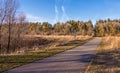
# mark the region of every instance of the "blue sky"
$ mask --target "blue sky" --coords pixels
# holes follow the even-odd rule
[[[24,12],[26,14],[27,18],[28,21],[35,22],[44,22],[46,21],[52,24],[56,23],[57,22],[64,22],[68,20],[78,20],[85,21],[92,20],[92,21],[94,24],[97,20],[102,19],[108,19],[106,18],[115,19],[120,19],[120,0],[19,0],[20,4],[20,8],[19,10],[20,12]]]

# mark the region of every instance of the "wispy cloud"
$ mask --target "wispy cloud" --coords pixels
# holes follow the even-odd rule
[[[44,18],[30,14],[27,14],[26,16],[28,21],[31,22],[44,22],[46,20]]]
[[[65,0],[55,0],[55,7],[54,5],[55,14],[54,23],[58,22],[61,21],[59,22],[64,22],[68,20],[69,20],[69,18],[67,14],[64,6]],[[57,8],[60,7],[60,10]],[[59,16],[59,14],[61,15],[63,16]],[[61,3],[61,5],[58,4]],[[61,13],[61,11],[62,11],[62,12]]]
[[[65,10],[63,5],[62,7],[61,7],[63,12],[65,13]]]
[[[55,12],[58,13],[58,9],[56,5],[55,6]]]
[[[58,22],[58,17],[59,11],[58,13],[58,8],[55,4],[55,18],[54,23]]]
[[[63,5],[61,7],[63,14],[61,18],[61,20],[62,22],[66,20],[69,20],[69,17],[68,17],[65,9]]]

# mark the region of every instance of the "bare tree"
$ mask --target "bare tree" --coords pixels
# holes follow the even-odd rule
[[[2,29],[1,31],[2,25],[3,17],[2,19],[3,15],[3,8],[2,4],[3,6],[3,1],[1,0],[0,3],[0,52],[1,54],[2,46],[1,37],[1,33]]]
[[[11,32],[12,24],[14,24],[15,19],[16,11],[18,7],[17,0],[3,0],[5,1],[5,5],[7,10],[5,19],[8,25],[8,42],[7,49],[7,53],[10,53],[10,49],[11,37]]]
[[[19,22],[18,29],[18,38],[20,38],[20,34],[21,34],[23,30],[21,29],[25,26],[23,24],[25,21],[26,17],[24,13],[20,13],[18,18]]]
[[[16,40],[19,45],[17,46],[20,51],[20,47],[22,46],[22,42],[21,38],[22,40],[21,35],[23,31],[24,33],[24,28],[25,28],[24,24],[26,17],[24,13],[20,13],[18,16],[18,20],[17,31],[17,38],[19,38],[19,40]]]
[[[5,0],[0,0],[0,52],[1,54],[2,46],[2,26],[4,22],[7,12],[7,4]]]

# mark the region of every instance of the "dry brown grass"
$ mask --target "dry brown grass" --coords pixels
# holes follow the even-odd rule
[[[119,49],[120,47],[119,45],[120,41],[120,37],[112,37],[108,36],[110,37],[103,37],[103,43],[106,45],[101,48],[108,50],[109,49],[110,50]]]
[[[44,36],[40,35],[26,35],[26,37],[37,37],[44,38],[48,40],[52,40],[52,42],[44,46],[43,44],[42,46],[44,47],[41,47],[41,49],[45,48],[43,49],[49,49],[54,48],[58,45],[63,45],[69,42],[74,40],[75,39],[74,36],[66,35],[67,36],[61,35],[62,36],[54,35],[48,35],[50,36],[46,35],[48,36],[42,35]],[[85,40],[93,37],[91,36],[78,36],[77,35],[76,40]]]
[[[43,35],[45,36],[39,35],[24,35],[26,36],[22,36],[22,38],[21,42],[22,42],[20,45],[17,41],[17,44],[15,41],[17,40],[12,41],[15,42],[15,46],[13,43],[13,46],[15,50],[15,51],[10,53],[10,54],[3,53],[2,55],[19,55],[23,54],[27,52],[29,52],[33,51],[31,52],[35,51],[35,52],[42,49],[52,49],[59,45],[63,45],[69,42],[74,40],[74,36],[68,36],[70,35],[64,36],[65,35],[60,36],[56,35],[52,35],[48,36],[47,34],[47,36]],[[76,40],[85,40],[93,37],[89,36],[78,36],[77,35]],[[17,48],[19,44],[19,46],[21,47],[19,49]],[[18,40],[20,40],[19,38]]]
[[[119,46],[120,42],[120,37],[114,37],[116,36],[112,37],[114,36],[110,36],[108,37],[104,37],[103,36],[102,41],[100,45],[101,46],[99,46],[95,56],[89,65],[85,73],[120,73],[120,44]]]

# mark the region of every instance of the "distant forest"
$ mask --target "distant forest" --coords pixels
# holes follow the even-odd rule
[[[59,23],[53,24],[53,25],[47,22],[40,23],[36,22],[37,23],[29,22],[25,22],[19,23],[15,22],[10,25],[12,25],[11,30],[13,35],[19,35],[17,34],[21,35],[19,34],[26,35],[73,35],[75,33],[78,35],[82,35],[97,36],[117,36],[115,35],[119,36],[120,34],[120,20],[113,20],[107,19],[109,20],[101,20],[97,21],[95,25],[93,26],[92,22],[90,20],[86,22],[80,21],[73,21],[75,20],[68,21],[64,23],[57,22]],[[4,24],[0,27],[2,27],[2,35],[7,35],[8,33],[8,26],[9,28],[8,24]]]
[[[26,22],[19,23],[15,22],[12,24],[10,25],[12,25],[11,30],[13,35],[18,35],[19,37],[20,33],[22,35],[71,35],[75,34],[80,35],[98,36],[119,36],[120,34],[120,20],[113,20],[107,19],[109,20],[101,20],[97,21],[95,25],[93,26],[92,22],[90,20],[86,22],[80,21],[73,21],[75,20],[68,21],[64,23],[57,22],[59,23],[53,24],[53,25],[47,22],[40,23]],[[8,33],[8,24],[4,24],[0,27],[2,27],[2,35],[7,35]]]

